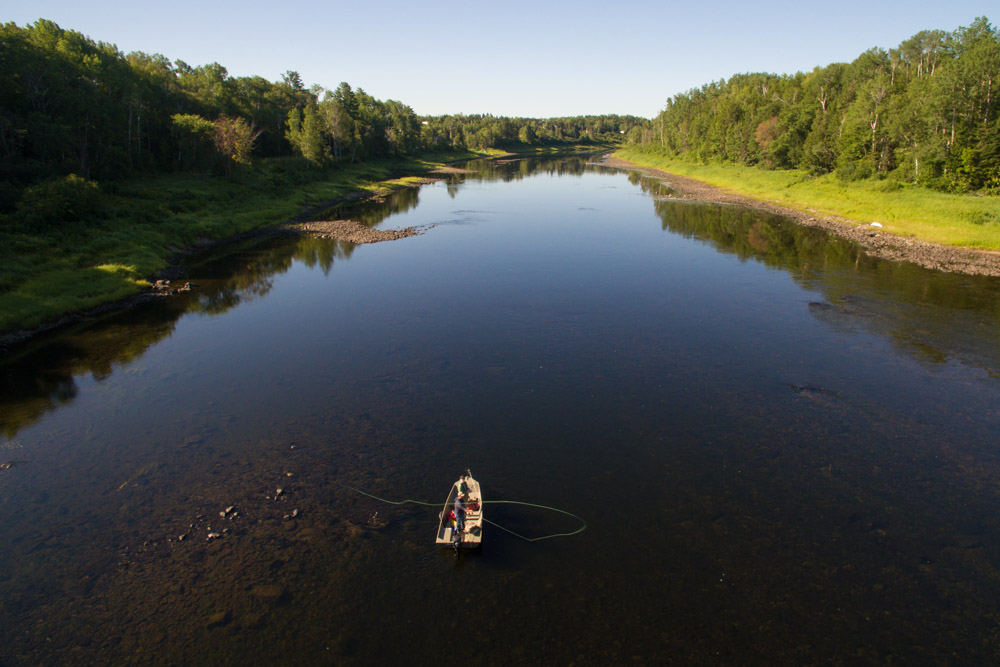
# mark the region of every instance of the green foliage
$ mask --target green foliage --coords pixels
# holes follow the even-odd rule
[[[395,100],[381,101],[343,82],[330,92],[317,85],[307,89],[298,73],[290,70],[274,83],[257,76],[234,77],[219,63],[195,66],[157,54],[122,53],[114,45],[101,43],[42,19],[23,28],[11,22],[0,26],[0,98],[4,101],[0,121],[0,211],[11,211],[26,186],[73,173],[105,182],[167,169],[206,169],[215,166],[231,176],[253,156],[265,158],[298,155],[315,166],[439,151],[617,141],[625,131],[646,122],[639,118],[610,116],[539,120],[476,116],[450,116],[420,119],[408,105]]]
[[[321,165],[328,158],[323,135],[321,130],[317,108],[309,104],[304,110],[297,108],[291,109],[288,114],[286,138],[293,147],[302,157],[316,165]]]
[[[214,132],[213,141],[220,158],[224,173],[231,176],[235,168],[239,166],[249,166],[252,162],[251,156],[254,145],[260,133],[249,122],[242,118],[231,116],[220,116],[214,123]]]
[[[103,201],[98,184],[72,174],[64,178],[45,181],[25,189],[17,206],[16,220],[26,229],[39,231],[72,223],[79,223],[97,219],[103,211]]]
[[[193,166],[204,164],[211,155],[215,128],[213,123],[196,114],[174,114],[171,118],[174,137],[177,147],[177,162],[182,165]]]
[[[843,182],[886,177],[955,192],[1000,191],[1000,33],[983,17],[953,32],[923,31],[888,52],[872,48],[847,65],[839,63],[793,75],[739,74],[726,81],[713,82],[669,99],[664,110],[642,132],[630,132],[628,142],[668,155],[706,163],[717,161],[782,169],[801,169],[818,176],[834,171]]]
[[[587,144],[608,145],[621,143],[628,132],[648,125],[648,121],[637,117],[612,115],[569,117],[542,119],[497,117],[489,115],[448,115],[422,118],[421,142],[427,149],[468,148],[481,152],[495,148],[520,148],[526,146],[550,146]]]
[[[243,118],[234,116],[220,116],[214,121],[207,120],[196,114],[176,114],[171,118],[175,140],[178,147],[177,163],[189,166],[207,166],[214,156],[222,172],[230,177],[237,166],[249,166],[252,162],[251,158],[255,143],[261,132]]]

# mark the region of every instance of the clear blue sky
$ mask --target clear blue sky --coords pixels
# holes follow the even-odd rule
[[[297,70],[305,83],[334,88],[343,80],[380,99],[399,99],[419,114],[474,113],[535,117],[611,113],[654,117],[670,96],[740,72],[792,73],[835,62],[847,62],[875,45],[888,50],[923,29],[953,30],[985,15],[995,24],[1000,18],[998,0],[843,0],[820,3],[778,0],[701,2],[576,0],[561,2],[509,0],[487,3],[456,3],[448,10],[439,2],[300,0],[296,2],[249,0],[240,3],[211,1],[32,0],[0,10],[0,20],[25,25],[43,17],[97,40],[116,44],[123,52],[142,51],[197,65],[218,61],[234,76],[259,75],[274,81],[286,70]]]

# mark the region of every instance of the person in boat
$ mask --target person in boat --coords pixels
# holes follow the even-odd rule
[[[448,517],[450,521],[452,529],[452,541],[457,547],[462,540],[463,524],[460,510],[453,509],[449,511]]]
[[[463,493],[458,493],[455,499],[452,514],[455,520],[455,524],[457,532],[461,533],[464,529],[465,509]]]

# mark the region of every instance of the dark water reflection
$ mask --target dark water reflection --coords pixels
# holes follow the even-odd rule
[[[192,260],[197,291],[78,326],[11,353],[2,366],[0,462],[15,462],[0,478],[0,664],[71,662],[161,662],[432,663],[460,644],[463,662],[478,664],[661,661],[736,663],[991,662],[1000,643],[1000,542],[997,538],[1000,335],[998,281],[949,275],[870,258],[856,246],[754,211],[673,201],[660,182],[570,159],[473,165],[474,173],[335,214],[375,225],[433,225],[420,237],[362,248],[317,238],[256,240]],[[350,491],[345,484],[393,499],[442,500],[453,477],[467,465],[482,479],[487,498],[525,499],[584,515],[591,527],[578,537],[529,543],[490,530],[482,555],[459,559],[431,548],[435,511],[380,503]],[[493,505],[488,517],[521,534],[542,535],[576,527],[557,514]]]
[[[752,259],[787,272],[806,289],[822,294],[824,300],[809,303],[810,314],[832,326],[850,330],[859,328],[883,335],[904,351],[922,360],[940,364],[954,359],[979,367],[994,376],[1000,367],[1000,297],[996,279],[955,275],[927,270],[908,263],[883,261],[869,256],[857,244],[834,238],[819,230],[801,227],[776,215],[721,205],[693,205],[683,201],[659,200],[654,204],[665,230],[710,243],[718,251],[737,255],[742,260]]]

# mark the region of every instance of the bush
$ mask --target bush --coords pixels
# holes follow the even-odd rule
[[[98,217],[103,212],[103,199],[98,184],[71,173],[65,178],[46,181],[30,187],[25,190],[17,204],[17,216],[21,223],[30,229],[44,229],[62,226],[68,223],[84,222]]]
[[[841,181],[848,182],[866,179],[874,175],[874,167],[870,160],[866,159],[861,159],[842,162],[835,170],[836,175]]]
[[[888,193],[900,191],[904,189],[904,185],[897,179],[886,178],[877,182],[875,189],[880,192]]]

